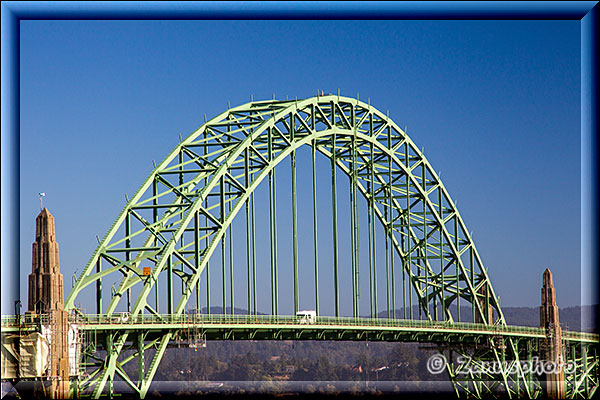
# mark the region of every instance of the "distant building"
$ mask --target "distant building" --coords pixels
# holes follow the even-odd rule
[[[350,367],[350,371],[360,373],[364,372],[363,371],[362,366],[361,364],[357,364]]]
[[[285,372],[287,373],[291,373],[295,372],[296,368],[296,367],[297,366],[289,364],[291,365],[286,365],[285,368]]]

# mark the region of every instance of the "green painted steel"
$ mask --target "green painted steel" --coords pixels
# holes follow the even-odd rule
[[[96,284],[96,312],[110,318],[119,310],[126,310],[131,321],[147,318],[157,320],[157,331],[140,339],[142,327],[126,325],[116,330],[100,323],[96,331],[105,335],[106,357],[86,381],[94,386],[93,398],[110,392],[115,373],[131,385],[144,398],[164,352],[179,328],[173,322],[185,317],[189,300],[195,297],[197,315],[201,306],[199,291],[204,279],[207,313],[212,311],[209,265],[220,244],[222,315],[202,316],[208,318],[225,318],[228,306],[234,319],[234,271],[242,265],[234,265],[232,221],[245,208],[246,228],[246,281],[248,317],[257,317],[256,252],[254,193],[263,181],[268,185],[271,317],[279,317],[279,274],[275,167],[290,157],[291,174],[293,264],[293,309],[296,313],[300,303],[296,188],[297,150],[304,146],[311,146],[315,305],[320,321],[327,321],[319,307],[319,292],[332,290],[336,321],[340,322],[340,302],[352,304],[353,321],[364,324],[304,328],[311,340],[335,332],[339,341],[368,329],[391,340],[407,340],[408,336],[389,336],[385,321],[395,321],[396,276],[401,273],[403,317],[413,321],[413,304],[417,306],[419,318],[430,324],[445,324],[485,345],[476,359],[519,359],[521,340],[538,336],[521,332],[510,335],[502,311],[485,268],[460,213],[433,167],[407,134],[389,116],[363,102],[337,94],[290,101],[255,101],[229,109],[205,123],[181,142],[156,167],[125,206],[90,258],[65,302],[65,309],[72,310],[89,285]],[[315,157],[317,152],[331,161],[333,256],[333,287],[325,288],[318,278],[316,175]],[[351,265],[352,290],[340,291],[338,250],[337,177],[338,172],[348,175],[350,191]],[[367,204],[370,329],[359,315],[360,284],[359,197],[364,198]],[[132,346],[138,350],[139,375],[137,383],[125,376],[117,359]],[[473,376],[463,382],[456,373],[453,382],[457,391],[481,396],[491,387],[478,383],[481,377]],[[376,219],[385,234],[385,275],[378,274],[376,251]],[[470,304],[473,320],[482,321],[487,330],[472,330],[461,322],[460,305]],[[284,334],[286,324],[292,324],[288,331],[297,332],[297,324],[286,320],[265,328],[264,338]],[[222,339],[232,338],[252,329],[246,323],[228,326]],[[167,316],[160,316],[159,293],[166,279]],[[110,298],[102,298],[102,281],[119,283]],[[510,386],[514,376],[502,371],[503,387],[511,397],[517,393]],[[385,305],[378,304],[377,281],[385,277]],[[143,352],[149,340],[157,350],[147,366]],[[491,337],[499,335],[506,338],[504,349],[498,351]],[[387,319],[378,318],[379,309],[387,311]],[[493,309],[496,318],[489,320],[488,306]],[[405,332],[420,332],[414,325]],[[412,341],[425,341],[425,335]],[[440,337],[429,331],[429,338]],[[442,336],[452,335],[442,329]]]
[[[546,329],[537,327],[502,325],[494,325],[460,322],[418,320],[319,316],[314,323],[307,324],[301,317],[294,315],[283,315],[211,314],[182,314],[140,315],[136,317],[124,314],[87,314],[71,316],[70,322],[76,324],[81,331],[110,331],[139,330],[149,333],[155,330],[166,330],[175,331],[194,326],[200,329],[213,330],[225,329],[240,330],[265,329],[269,330],[314,331],[328,330],[337,331],[348,329],[356,331],[369,330],[374,332],[389,331],[423,332],[432,335],[442,334],[467,335],[460,340],[477,342],[478,338],[476,335],[546,339]],[[573,331],[563,331],[563,337],[567,346],[583,343],[590,344],[599,344],[600,335],[593,333]],[[3,318],[2,330],[18,329],[19,325],[14,319],[5,321]],[[22,329],[35,330],[38,324],[25,323]]]
[[[494,325],[460,322],[375,318],[363,318],[319,316],[314,323],[307,324],[300,316],[291,315],[203,314],[161,314],[157,315],[141,314],[136,317],[125,314],[71,314],[69,322],[76,325],[81,331],[100,333],[126,331],[132,330],[149,335],[161,331],[181,331],[191,326],[213,332],[228,330],[250,331],[254,329],[274,330],[284,330],[300,332],[329,330],[335,332],[345,330],[379,332],[419,332],[434,336],[442,334],[454,335],[458,339],[468,342],[477,342],[481,335],[492,337],[515,337],[545,340],[548,334],[544,328],[506,325]],[[34,315],[29,317],[2,316],[2,332],[16,332],[20,331],[33,332],[40,330],[40,326],[50,324],[49,315]],[[578,344],[598,345],[600,341],[600,334],[575,331],[563,331],[566,352],[572,352],[580,358],[589,358],[589,354],[584,356],[577,348]],[[391,340],[382,336],[378,339],[374,338],[372,340]],[[461,339],[459,335],[466,335]],[[103,343],[103,339],[96,342]],[[496,344],[495,348],[502,348]]]
[[[164,353],[169,345],[195,347],[199,341],[214,340],[315,340],[380,341],[430,343],[446,357],[448,370],[457,394],[479,398],[493,396],[498,393],[499,387],[508,388],[502,397],[520,397],[535,398],[544,396],[543,380],[533,378],[532,370],[516,374],[512,372],[520,363],[538,356],[547,338],[547,331],[543,328],[420,320],[342,317],[318,317],[314,324],[307,324],[298,316],[240,315],[221,314],[205,315],[193,314],[137,315],[73,315],[69,318],[84,336],[86,345],[83,350],[84,366],[90,375],[81,375],[73,386],[78,396],[98,395],[101,373],[106,368],[114,368],[116,374],[142,397],[146,394],[158,366],[157,357],[146,369],[145,358],[146,351],[156,349],[158,353]],[[600,348],[599,334],[563,331],[564,357],[575,366],[565,371],[566,398],[592,398],[597,391],[599,380],[598,352]],[[2,317],[2,335],[39,332],[42,325],[50,323],[47,315],[27,318]],[[130,352],[111,364],[98,357],[97,352],[114,348],[115,336],[126,331],[130,337],[125,346]],[[500,373],[479,375],[465,371],[465,364],[455,364],[453,355],[469,358],[471,367],[485,369],[485,364],[494,361],[502,368]],[[128,363],[137,361],[138,373],[137,384],[122,368]],[[113,375],[106,378],[107,394],[110,395]],[[515,357],[505,357],[507,344]],[[176,339],[177,344],[170,344],[170,339]]]
[[[319,310],[318,269],[318,245],[317,222],[317,216],[316,183],[316,140],[313,140],[311,144],[312,185],[313,216],[313,239],[314,261],[314,270],[315,310],[317,317],[319,314]],[[312,129],[314,129],[314,106],[311,107],[312,125]]]

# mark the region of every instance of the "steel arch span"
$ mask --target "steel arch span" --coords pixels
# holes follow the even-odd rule
[[[374,222],[379,220],[386,237],[385,284],[385,311],[396,310],[397,292],[395,282],[402,276],[402,299],[404,318],[411,319],[413,300],[426,321],[460,322],[460,305],[471,305],[472,321],[501,329],[507,325],[478,252],[454,202],[428,161],[406,133],[384,113],[359,100],[335,95],[329,95],[289,101],[254,101],[228,110],[208,121],[175,147],[152,172],[123,209],[92,255],[65,302],[65,309],[74,309],[79,296],[95,287],[97,313],[110,316],[124,309],[131,321],[149,316],[167,323],[185,317],[187,302],[200,296],[200,278],[205,275],[207,311],[211,311],[210,273],[214,273],[215,263],[209,263],[213,255],[220,253],[221,303],[223,314],[234,309],[233,264],[229,263],[229,282],[226,278],[226,236],[230,235],[232,222],[238,214],[246,215],[247,305],[249,314],[258,314],[254,244],[254,193],[263,181],[269,188],[270,301],[272,316],[279,316],[278,301],[277,235],[275,185],[275,167],[286,160],[290,160],[292,197],[293,277],[294,316],[299,307],[296,183],[296,151],[303,146],[310,146],[312,158],[315,271],[315,308],[319,311],[319,288],[316,227],[315,154],[319,153],[330,159],[332,172],[333,288],[334,315],[340,317],[340,301],[352,302],[353,318],[359,318],[360,271],[358,197],[365,199],[368,210],[369,254],[369,302],[371,317],[377,319],[378,307]],[[111,331],[106,337],[107,356],[87,380],[94,385],[93,397],[110,392],[115,373],[144,398],[166,347],[177,331],[167,329],[146,345],[142,330]],[[348,176],[351,198],[352,290],[340,291],[337,240],[336,169]],[[454,378],[450,376],[456,388],[483,396],[485,383],[468,384]],[[140,362],[138,382],[133,382],[122,369],[122,364],[135,358]],[[509,336],[506,343],[515,360],[519,359],[519,347]],[[157,348],[150,365],[145,367],[144,352],[151,347]],[[114,282],[109,299],[103,299],[103,281]],[[169,321],[165,321],[159,310],[161,292],[166,304]],[[502,383],[511,394],[510,375],[502,373]],[[496,350],[486,349],[486,356],[499,360],[501,356]],[[138,349],[136,354],[122,359],[126,349]],[[159,278],[166,283],[166,290],[158,287]],[[496,339],[485,337],[484,342],[494,344]],[[515,379],[526,380],[521,370]],[[532,396],[534,389],[525,387],[526,393]],[[181,290],[172,290],[177,283]]]
[[[384,114],[367,104],[351,98],[330,95],[295,101],[268,101],[252,102],[226,111],[206,123],[184,140],[155,168],[120,214],[97,248],[75,284],[65,303],[67,309],[73,308],[77,297],[86,286],[95,283],[100,289],[102,280],[111,274],[120,276],[120,282],[104,312],[112,315],[128,290],[138,285],[142,288],[137,300],[127,308],[134,316],[145,311],[153,312],[148,295],[162,272],[183,281],[185,289],[176,305],[169,299],[168,313],[182,314],[206,266],[236,216],[249,202],[255,189],[265,179],[271,184],[274,167],[289,157],[295,165],[295,151],[304,144],[330,158],[332,163],[350,177],[357,192],[366,198],[371,212],[382,224],[396,254],[402,261],[401,267],[426,318],[432,320],[454,320],[449,306],[463,300],[473,305],[474,318],[485,323],[506,324],[483,264],[456,206],[428,161],[406,133]],[[184,233],[191,230],[196,234],[193,242],[181,244]],[[101,292],[97,290],[97,312],[102,313]],[[337,315],[339,315],[339,288],[334,287]],[[150,275],[144,275],[143,266],[152,266]],[[491,321],[490,307],[497,313],[495,322]],[[131,228],[135,222],[140,229]],[[219,200],[208,203],[211,197]]]

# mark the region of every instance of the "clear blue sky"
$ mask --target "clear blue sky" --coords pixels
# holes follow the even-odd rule
[[[580,34],[578,21],[222,21],[21,21],[21,296],[25,308],[27,296],[26,277],[31,268],[31,244],[34,239],[34,220],[39,210],[38,192],[46,192],[45,204],[55,216],[66,293],[70,290],[72,272],[82,270],[97,244],[95,236],[102,238],[125,203],[124,194],[132,195],[152,169],[152,160],[161,161],[180,139],[201,125],[205,113],[209,119],[225,109],[229,100],[233,107],[253,99],[310,97],[318,90],[371,99],[371,103],[404,127],[418,146],[425,148],[425,154],[455,200],[504,306],[539,306],[542,271],[549,266],[553,273],[560,307],[580,304]]]

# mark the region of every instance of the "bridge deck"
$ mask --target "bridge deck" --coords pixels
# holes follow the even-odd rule
[[[292,316],[200,314],[172,315],[142,315],[134,317],[126,314],[100,315],[91,314],[70,319],[72,323],[76,323],[81,331],[96,332],[127,331],[145,331],[151,333],[186,330],[199,330],[208,339],[259,339],[376,340],[391,341],[396,340],[426,342],[438,342],[448,340],[475,344],[485,337],[524,337],[541,339],[546,337],[546,330],[535,327],[490,325],[472,323],[398,319],[337,317],[319,316],[314,324],[308,324],[299,317]],[[25,322],[19,326],[15,317],[2,317],[2,331],[35,330],[34,325],[44,321]],[[599,343],[599,334],[571,331],[563,331],[563,340],[591,343]]]

